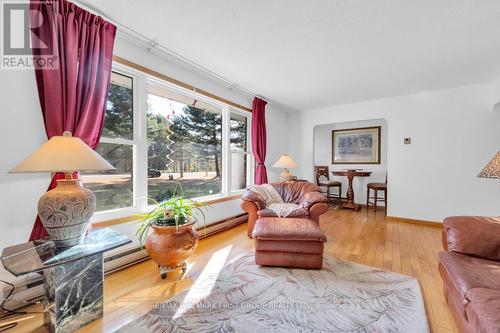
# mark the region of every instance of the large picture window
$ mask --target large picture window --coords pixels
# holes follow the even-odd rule
[[[148,127],[148,195],[151,200],[159,201],[169,197],[177,182],[181,185],[187,198],[195,198],[222,193],[222,174],[223,170],[222,159],[222,109],[205,103],[197,102],[193,99],[154,85],[148,85],[148,107],[147,111]]]
[[[96,211],[101,211],[134,206],[133,185],[133,161],[134,127],[133,78],[116,72],[112,72],[108,95],[104,125],[100,142],[96,150],[100,155],[113,165],[116,169],[103,173],[93,173],[87,172],[82,174],[82,179],[86,187],[93,191],[96,196]]]
[[[104,124],[100,143],[96,151],[117,169],[103,173],[83,173],[82,178],[86,186],[95,193],[97,200],[96,211],[105,213],[126,208],[131,209],[139,209],[155,202],[170,198],[176,183],[181,184],[187,198],[202,200],[206,198],[229,196],[243,190],[251,181],[251,168],[253,161],[249,148],[248,128],[251,114],[183,88],[121,65],[115,64],[111,78]]]

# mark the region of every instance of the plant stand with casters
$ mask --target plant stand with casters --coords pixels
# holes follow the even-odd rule
[[[160,265],[158,265],[160,271],[160,275],[162,279],[166,279],[168,277],[168,273],[176,270],[180,267],[183,274],[185,274],[187,271],[187,262],[183,262],[182,264],[174,268],[165,267]]]

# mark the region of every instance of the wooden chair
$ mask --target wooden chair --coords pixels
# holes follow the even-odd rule
[[[326,193],[328,200],[329,204],[333,202],[336,198],[341,203],[342,187],[342,183],[339,181],[330,181],[330,174],[328,166],[315,166],[315,173],[316,185],[323,189],[326,188]],[[338,188],[337,194],[331,192],[331,188]],[[320,178],[325,177],[327,181],[322,181]]]
[[[370,206],[371,205],[375,207],[375,212],[377,209],[377,203],[383,201],[384,203],[384,210],[386,214],[387,212],[387,174],[386,176],[385,183],[368,183],[367,186],[367,210],[369,210]],[[382,191],[384,194],[383,198],[378,197],[378,191]],[[370,190],[374,190],[374,195],[370,196],[371,193]],[[373,198],[373,202],[369,200]]]

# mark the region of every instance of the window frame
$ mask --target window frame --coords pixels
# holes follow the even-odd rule
[[[215,194],[200,197],[190,198],[199,202],[210,200],[216,198],[227,196],[226,186],[228,180],[225,176],[226,162],[227,157],[225,151],[225,144],[229,143],[225,140],[224,131],[226,118],[224,112],[225,105],[210,98],[196,93],[190,90],[178,86],[172,83],[164,81],[153,76],[147,75],[146,86],[146,100],[147,98],[147,84],[154,85],[181,94],[205,103],[210,104],[215,107],[220,108],[220,113],[222,117],[222,159],[221,164],[222,168],[221,191]],[[144,116],[147,120],[147,104]],[[148,149],[147,142],[147,136],[146,139],[146,153]],[[147,185],[147,178],[146,181],[146,195],[148,192]],[[208,112],[214,112],[209,110],[208,110]]]
[[[251,113],[236,108],[232,107],[228,107],[228,112],[227,116],[228,122],[228,139],[229,141],[227,146],[228,152],[228,157],[232,154],[241,154],[246,156],[246,182],[247,186],[253,183],[253,166],[254,160],[253,155],[251,151],[251,142],[250,138],[251,124]],[[246,145],[245,151],[241,152],[237,151],[232,151],[230,143],[230,119],[231,113],[246,117],[247,119],[247,128],[246,132],[247,136]],[[245,189],[232,190],[232,185],[229,181],[228,193],[232,195],[243,193]],[[229,179],[233,179],[232,178],[231,158],[228,158],[228,174]]]
[[[152,205],[148,205],[148,179],[147,175],[148,165],[147,114],[148,84],[153,84],[215,106],[221,110],[222,118],[222,182],[221,193],[195,198],[191,198],[199,203],[214,201],[243,193],[245,189],[231,191],[231,161],[230,132],[230,116],[232,112],[247,118],[247,150],[241,153],[247,155],[247,186],[253,184],[254,178],[252,170],[254,169],[254,159],[251,150],[251,134],[250,129],[252,113],[230,105],[167,81],[161,79],[150,74],[137,70],[113,61],[112,71],[132,78],[133,100],[133,140],[101,137],[100,142],[105,143],[124,144],[131,145],[133,149],[133,206],[95,212],[91,222],[96,223],[108,220],[126,217],[139,212],[143,212],[152,209]]]

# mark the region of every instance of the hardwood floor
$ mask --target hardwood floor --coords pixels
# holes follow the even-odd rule
[[[457,332],[456,328],[442,293],[442,283],[437,270],[438,259],[437,255],[441,248],[441,228],[431,226],[417,225],[398,222],[386,222],[382,211],[376,213],[372,211],[331,210],[321,217],[321,227],[329,237],[325,249],[325,255],[330,256],[412,276],[418,278],[422,289],[428,319],[432,332]],[[93,322],[78,332],[112,332],[150,310],[154,302],[161,302],[186,289],[197,279],[214,253],[222,249],[231,249],[227,261],[242,253],[253,249],[253,241],[246,237],[246,223],[200,241],[196,254],[191,260],[192,265],[186,278],[180,281],[181,273],[173,274],[166,280],[161,279],[156,265],[150,260],[109,275],[105,277],[104,319]],[[16,318],[20,325],[7,332],[46,332],[42,325],[43,319],[41,314],[30,314]],[[30,306],[29,311],[41,311],[41,305]],[[4,320],[1,324],[9,323]]]

